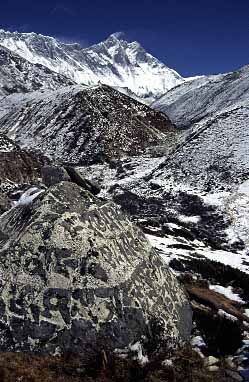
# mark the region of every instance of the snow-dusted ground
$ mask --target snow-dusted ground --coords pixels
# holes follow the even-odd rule
[[[4,135],[2,134],[0,134],[0,152],[3,153],[10,152],[14,150],[16,150],[17,146],[10,140]]]
[[[171,236],[163,237],[159,237],[155,235],[147,234],[147,237],[153,247],[157,249],[164,260],[169,264],[173,259],[184,260],[197,259],[198,261],[208,259],[222,264],[231,266],[233,268],[238,269],[244,272],[249,274],[249,268],[248,255],[243,251],[236,253],[228,251],[220,250],[215,250],[207,246],[203,243],[196,241],[190,243],[189,241],[183,238],[176,238]],[[185,248],[176,248],[180,244],[185,244],[186,246]],[[191,246],[188,250],[187,246]]]
[[[27,205],[31,204],[38,196],[44,192],[44,190],[42,190],[36,187],[32,187],[27,190],[27,191],[23,193],[18,201],[17,200],[16,206],[20,206]]]
[[[30,148],[38,150],[55,160],[61,162],[75,164],[103,162],[106,158],[111,159],[133,155],[141,155],[156,146],[172,141],[178,133],[167,117],[134,100],[107,86],[100,85],[90,86],[75,85],[70,87],[65,87],[54,91],[36,92],[22,98],[15,95],[0,99],[0,127],[10,138],[14,139],[24,148]]]
[[[162,233],[161,229],[146,222],[151,219],[143,207],[141,219],[138,219],[138,223],[144,225],[148,231],[147,237],[168,264],[174,259],[205,261],[209,260],[230,266],[249,274],[248,239],[249,214],[248,181],[243,181],[238,185],[236,179],[229,179],[228,189],[221,190],[214,188],[208,191],[200,187],[193,188],[187,183],[171,183],[171,179],[165,170],[164,163],[168,161],[166,157],[160,158],[133,158],[123,162],[120,178],[116,168],[111,168],[107,165],[92,166],[80,169],[83,175],[101,184],[103,197],[111,197],[113,187],[118,190],[118,194],[127,191],[133,193],[150,204],[150,198],[158,198],[158,203],[165,203],[171,194],[175,198],[179,194],[192,195],[202,202],[203,208],[197,214],[193,208],[193,214],[179,213],[178,209],[181,204],[173,204],[169,200],[168,205],[173,212],[174,220],[166,222],[167,233]],[[202,239],[191,240],[182,234],[182,229],[187,227],[190,232],[197,230],[200,225],[205,223],[206,217],[210,212],[210,208],[225,219],[226,225],[221,230],[224,243],[227,248],[214,248]],[[228,249],[240,241],[245,243],[245,249]],[[167,210],[160,209],[162,216],[167,216]],[[214,227],[214,232],[209,235],[216,234]],[[125,209],[125,199],[123,205]],[[160,211],[158,217],[160,220]]]

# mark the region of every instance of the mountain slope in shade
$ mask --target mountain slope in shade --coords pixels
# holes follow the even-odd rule
[[[150,108],[105,85],[93,87],[85,87],[78,85],[43,93],[35,92],[19,102],[17,95],[9,96],[5,101],[10,105],[12,97],[14,99],[11,111],[3,116],[0,121],[0,127],[13,138],[23,147],[29,147],[37,149],[56,160],[69,163],[93,163],[131,155],[139,155],[156,146],[170,143],[177,133],[175,127],[165,115]]]
[[[188,81],[167,92],[166,94],[154,102],[151,106],[156,109],[166,113],[177,126],[181,128],[189,127],[194,123],[206,118],[207,119],[216,114],[222,113],[248,100],[249,96],[249,66],[245,66],[237,71],[225,74],[210,76],[206,76],[200,77],[188,82]]]
[[[126,87],[138,96],[144,98],[156,98],[164,93],[169,89],[185,81],[179,74],[162,63],[144,50],[138,42],[126,42],[119,33],[113,34],[105,41],[87,48],[82,49],[79,44],[65,44],[60,42],[53,38],[33,33],[6,32],[0,29],[0,45],[4,46],[33,63],[39,63],[58,73],[63,74],[75,82],[90,85],[96,84],[99,82],[116,87]]]
[[[33,64],[3,46],[0,46],[0,95],[8,95],[14,93],[26,93],[32,91],[46,89],[56,89],[62,86],[73,84],[74,82],[62,75],[55,73],[46,67],[39,64]]]

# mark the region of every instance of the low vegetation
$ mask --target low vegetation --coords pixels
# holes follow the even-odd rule
[[[61,358],[19,353],[0,353],[0,381],[3,382],[103,382],[187,382],[213,382],[217,381],[221,382],[229,381],[225,375],[225,371],[221,366],[218,372],[209,372],[204,366],[202,358],[194,351],[188,348],[184,348],[173,355],[172,362],[172,366],[162,366],[162,359],[155,359],[143,367],[139,365],[136,361],[132,361],[118,358],[112,355],[105,354],[101,354],[97,356],[95,361],[86,367],[82,366],[80,359],[70,356]]]

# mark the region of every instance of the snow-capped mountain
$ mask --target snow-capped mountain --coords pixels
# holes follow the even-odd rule
[[[163,94],[168,90],[184,81],[184,80],[179,74],[162,63],[144,50],[144,48],[137,42],[127,42],[120,33],[113,34],[104,41],[88,48],[82,49],[79,44],[65,44],[53,38],[33,33],[29,33],[7,32],[0,29],[0,45],[4,46],[11,50],[32,63],[40,64],[48,68],[69,78],[75,82],[81,84],[93,85],[99,82],[116,87],[127,88],[137,96],[144,98],[154,99]]]
[[[0,45],[0,95],[6,95],[14,93],[24,93],[37,90],[52,89],[50,90],[56,89],[62,86],[72,85],[73,81],[63,76],[52,71],[46,67],[39,64],[33,64],[10,50]]]

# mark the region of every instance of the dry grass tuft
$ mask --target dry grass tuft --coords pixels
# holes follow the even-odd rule
[[[3,382],[184,382],[224,382],[228,380],[225,377],[224,370],[214,373],[208,372],[204,366],[202,360],[197,353],[187,347],[175,353],[173,357],[173,367],[162,366],[160,361],[156,359],[151,362],[142,368],[137,362],[121,359],[109,354],[99,355],[94,362],[86,367],[83,367],[80,360],[73,357],[62,358],[20,353],[0,353],[0,381]]]

